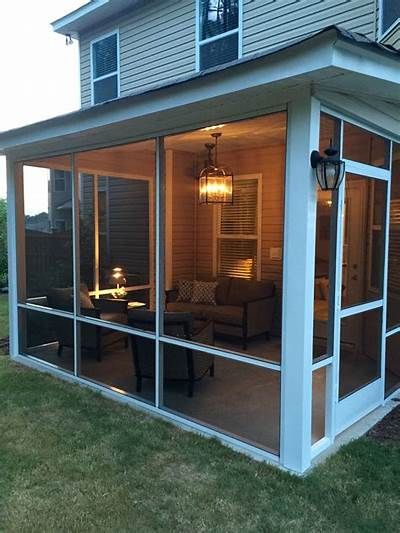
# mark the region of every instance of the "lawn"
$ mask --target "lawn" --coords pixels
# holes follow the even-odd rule
[[[400,513],[400,446],[384,444],[365,438],[352,443],[304,478],[292,476],[266,464],[256,462],[223,446],[219,442],[180,430],[171,425],[106,399],[95,393],[11,363],[5,356],[0,358],[0,531],[168,531],[290,531],[380,531],[395,531],[399,529]]]

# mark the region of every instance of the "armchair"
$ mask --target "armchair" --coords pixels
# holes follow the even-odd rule
[[[89,295],[88,289],[85,285],[81,285],[80,295],[81,313],[84,316],[114,322],[125,324],[127,323],[127,301],[107,299],[99,299],[92,301]],[[128,345],[128,336],[110,329],[95,325],[85,323],[81,323],[81,348],[96,354],[97,360],[101,361],[104,349],[124,339],[126,348]],[[57,288],[50,289],[47,298],[48,304],[52,307],[71,312],[73,311],[73,287]],[[72,348],[74,345],[74,340],[70,330],[63,327],[63,319],[54,316],[53,322],[55,331],[58,341],[58,356],[61,358],[64,346]]]
[[[164,381],[183,381],[188,383],[188,397],[193,396],[195,382],[200,380],[208,373],[212,378],[214,374],[214,356],[183,347],[164,344],[164,362],[163,373]],[[201,326],[195,333],[193,329],[193,316],[189,313],[168,313],[164,313],[164,330],[166,335],[211,345],[213,344],[213,323],[209,321]],[[131,340],[137,392],[141,391],[143,378],[154,379],[155,373],[154,340],[132,335]],[[128,324],[135,328],[154,332],[155,326],[155,313],[151,311],[141,310],[128,311]]]

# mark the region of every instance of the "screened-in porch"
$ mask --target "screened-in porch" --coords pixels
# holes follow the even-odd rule
[[[301,473],[345,429],[386,401],[400,387],[400,268],[399,251],[400,147],[393,103],[397,94],[390,76],[377,82],[355,62],[345,68],[332,63],[343,53],[346,59],[355,46],[332,30],[314,46],[311,40],[301,47],[280,52],[279,68],[271,58],[256,59],[251,83],[246,63],[174,86],[83,111],[10,134],[8,150],[9,237],[11,320],[11,353],[16,360],[96,388],[101,392],[222,440],[247,453]],[[335,187],[321,187],[309,156],[316,150],[323,159],[328,148],[345,169]],[[298,74],[298,64],[319,64],[318,74]],[[375,63],[377,51],[366,51],[363,65]],[[364,82],[370,94],[359,100],[354,93]],[[396,60],[379,51],[389,70]],[[292,81],[277,80],[285,71]]]

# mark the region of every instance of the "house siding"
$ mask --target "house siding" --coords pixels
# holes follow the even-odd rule
[[[150,0],[144,2],[131,13],[126,11],[119,17],[80,36],[81,78],[81,105],[85,107],[91,105],[90,60],[90,41],[118,27],[120,35],[120,96],[125,96],[138,89],[145,89],[157,83],[168,81],[178,76],[195,72],[195,0]],[[378,12],[377,0],[243,0],[243,56],[269,49],[306,36],[333,24],[364,34],[373,39],[376,37]]]
[[[269,48],[282,45],[293,40],[305,37],[330,25],[335,24],[355,32],[361,33],[373,39],[375,38],[376,28],[376,0],[274,0],[270,1],[260,0],[244,0],[243,29],[243,51],[244,55],[265,50]]]
[[[90,55],[90,41],[106,33],[118,28],[120,39],[120,97],[125,96],[138,89],[142,90],[155,83],[159,83],[195,70],[195,2],[188,0],[148,0],[139,7],[132,13],[126,12],[120,17],[80,36],[81,104],[83,108],[91,104]]]

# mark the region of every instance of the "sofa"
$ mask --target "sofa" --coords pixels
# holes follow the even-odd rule
[[[194,319],[198,321],[205,321],[212,320],[214,324],[214,334],[240,338],[243,349],[247,350],[248,340],[259,335],[264,335],[268,340],[272,327],[275,303],[275,284],[271,281],[255,281],[232,277],[225,277],[217,280],[215,290],[215,304],[195,303],[189,299],[183,301],[179,297],[179,291],[175,289],[167,291],[166,300],[166,308],[168,312],[174,312],[191,313]]]

